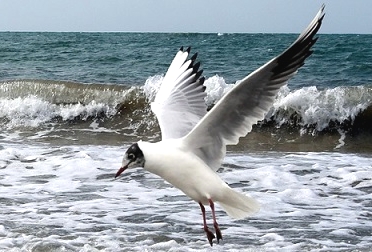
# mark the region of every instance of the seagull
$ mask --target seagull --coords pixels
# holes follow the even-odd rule
[[[315,36],[321,25],[324,15],[324,4],[312,21],[289,48],[244,78],[228,92],[208,111],[204,100],[206,96],[204,83],[203,70],[200,70],[200,62],[196,62],[197,53],[189,58],[190,48],[180,48],[170,65],[163,79],[159,90],[151,107],[157,118],[161,131],[162,139],[158,142],[139,141],[131,145],[125,153],[121,167],[116,174],[115,179],[129,167],[142,167],[146,170],[161,177],[198,203],[202,212],[204,230],[210,245],[213,246],[213,239],[217,237],[217,244],[222,238],[222,233],[216,220],[215,201],[219,204],[230,217],[237,219],[243,219],[257,212],[261,206],[256,200],[231,188],[221,179],[217,173],[225,156],[227,145],[236,145],[240,137],[244,137],[252,130],[252,126],[264,118],[265,114],[270,109],[279,90],[297,71],[304,63],[305,59],[312,54],[311,48],[317,40]],[[216,235],[209,229],[206,219],[205,205],[210,205],[213,219],[213,224]]]

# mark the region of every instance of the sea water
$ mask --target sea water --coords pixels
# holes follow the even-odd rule
[[[231,219],[217,206],[217,217],[224,239],[210,248],[202,228],[202,218],[199,206],[169,184],[140,168],[127,171],[117,179],[113,179],[126,148],[139,139],[157,141],[161,135],[156,119],[149,106],[174,55],[181,46],[192,46],[192,52],[197,52],[204,71],[207,96],[206,103],[211,106],[236,83],[250,72],[281,52],[295,40],[297,34],[183,34],[141,33],[0,33],[0,206],[0,251],[269,251],[368,251],[372,246],[372,207],[371,203],[372,183],[372,147],[371,140],[372,106],[372,35],[331,35],[321,34],[305,64],[280,92],[269,112],[237,146],[230,147],[218,175],[236,190],[250,195],[260,201],[261,209],[255,216],[239,221]],[[210,210],[206,207],[208,223],[212,226]]]

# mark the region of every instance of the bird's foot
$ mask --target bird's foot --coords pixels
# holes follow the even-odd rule
[[[210,231],[208,227],[207,227],[205,228],[204,229],[204,230],[207,236],[207,238],[209,242],[210,246],[213,246],[213,240],[215,237],[215,235]]]
[[[215,223],[214,226],[216,233],[217,238],[217,242],[218,244],[221,239],[222,241],[222,234],[217,223]]]

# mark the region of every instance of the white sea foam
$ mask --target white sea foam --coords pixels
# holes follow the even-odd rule
[[[22,250],[109,251],[127,250],[134,251],[189,251],[210,250],[202,228],[202,220],[199,206],[163,180],[139,168],[127,171],[115,181],[113,177],[126,147],[97,146],[50,147],[46,145],[31,145],[0,143],[0,180],[1,188],[0,205],[0,250],[16,249]],[[261,204],[261,211],[250,219],[238,221],[232,220],[217,205],[217,216],[224,238],[220,245],[215,245],[212,250],[223,251],[242,251],[246,250],[271,251],[284,250],[288,251],[311,250],[330,251],[367,249],[371,241],[370,197],[372,176],[371,157],[338,153],[293,153],[259,152],[248,155],[230,153],[227,157],[220,176],[232,187],[257,199]],[[208,223],[211,219],[208,207]]]
[[[9,128],[22,126],[31,127],[37,127],[44,123],[48,122],[57,117],[59,117],[63,120],[73,120],[78,117],[85,121],[88,117],[95,117],[101,113],[108,115],[112,115],[116,113],[116,110],[107,104],[99,103],[92,101],[88,104],[84,105],[79,103],[75,104],[61,104],[59,105],[50,103],[42,99],[35,96],[29,96],[24,98],[6,99],[0,98],[0,118],[8,119],[7,127]]]
[[[289,113],[289,115],[296,113],[301,116],[301,120],[299,124],[304,126],[309,125],[315,125],[317,130],[320,131],[328,127],[330,122],[343,122],[346,120],[354,120],[356,115],[371,105],[372,99],[372,95],[368,88],[361,86],[352,88],[338,87],[332,89],[318,90],[315,86],[309,87],[304,87],[300,89],[291,91],[288,86],[284,86],[279,93],[278,97],[275,101],[271,110],[267,115],[267,119],[275,115],[275,119],[279,124],[287,122]]]
[[[163,75],[156,75],[149,77],[145,82],[144,87],[143,85],[143,90],[148,100],[151,102],[154,100],[157,93],[159,89],[161,84],[164,77]]]
[[[217,75],[211,77],[206,79],[205,83],[206,89],[207,94],[206,103],[209,106],[214,104],[231,89],[234,85],[228,84],[225,82],[224,78]]]

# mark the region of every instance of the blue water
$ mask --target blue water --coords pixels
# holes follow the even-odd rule
[[[198,52],[206,80],[207,104],[212,105],[239,80],[287,48],[296,38],[298,34],[178,34],[148,33],[23,33],[5,32],[0,35],[0,251],[274,251],[368,251],[372,246],[371,215],[372,169],[372,35],[353,35],[321,34],[305,64],[280,92],[264,121],[259,123],[237,146],[230,148],[219,175],[232,187],[249,194],[261,203],[261,211],[251,218],[239,221],[232,220],[217,206],[217,216],[225,240],[211,249],[202,231],[202,222],[199,206],[163,180],[140,169],[129,171],[117,180],[113,179],[127,146],[140,139],[159,140],[160,131],[149,105],[173,57],[181,46],[192,46],[192,52]]]
[[[216,74],[223,77],[227,83],[234,83],[273,57],[279,54],[295,40],[297,34],[225,34],[221,35],[213,34],[133,33],[11,33],[0,33],[1,42],[0,47],[0,80],[31,79],[64,80],[86,83],[107,83],[137,85],[142,85],[149,76],[164,73],[175,53],[180,46],[192,46],[192,50],[199,53],[199,58],[205,71],[205,75],[210,77]],[[313,48],[314,53],[300,70],[301,74],[290,81],[290,86],[297,88],[314,85],[323,88],[339,86],[366,85],[372,85],[372,51],[371,47],[372,35],[335,35],[321,34],[318,41]]]

